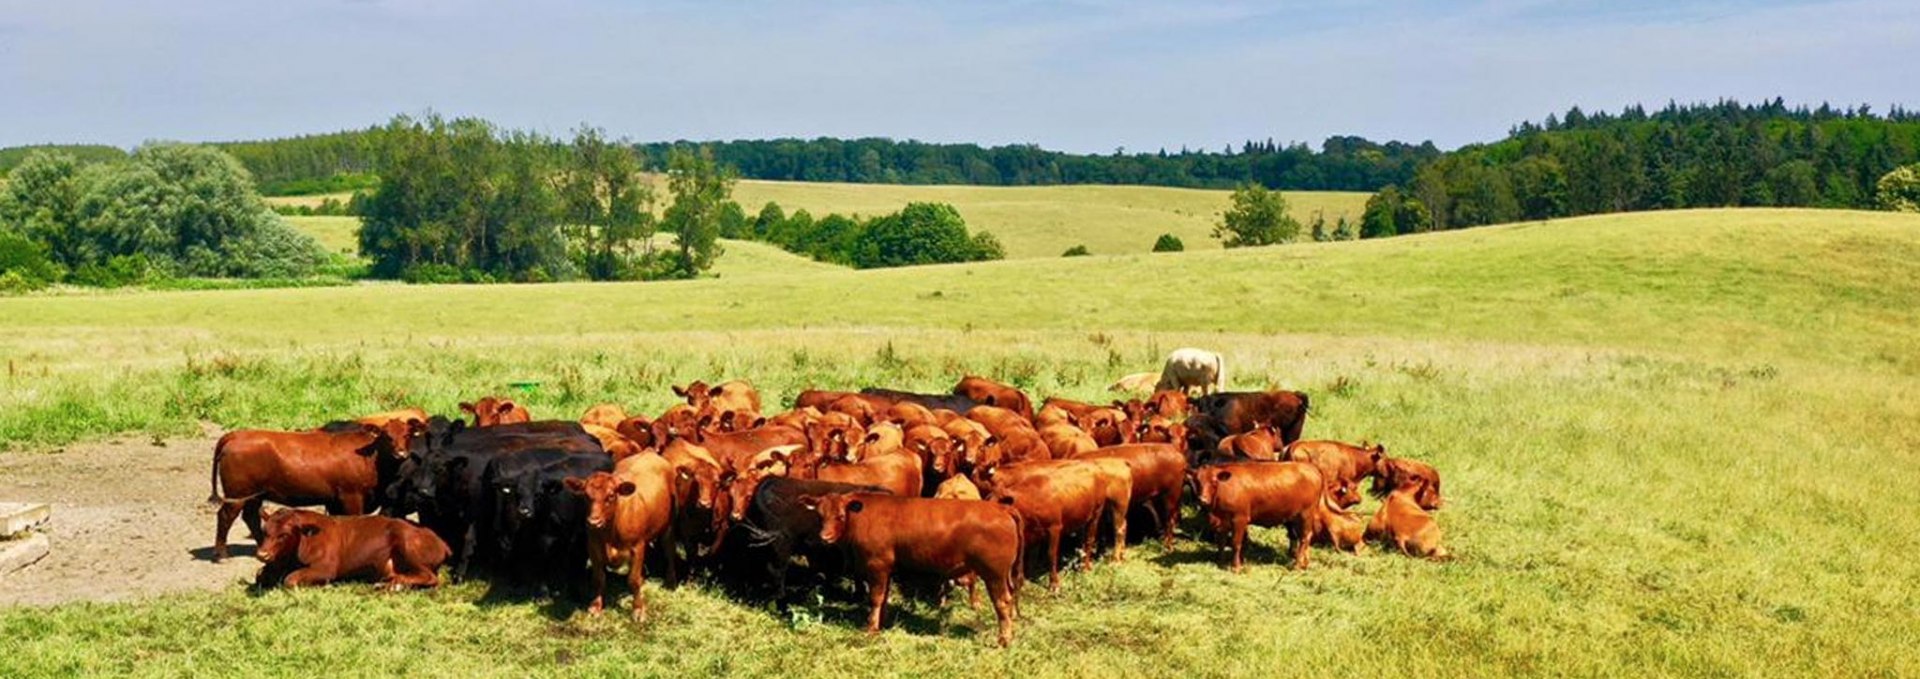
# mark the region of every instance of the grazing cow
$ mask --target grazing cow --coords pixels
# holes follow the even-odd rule
[[[1059,547],[1066,533],[1082,533],[1082,570],[1090,569],[1099,532],[1098,525],[1103,513],[1111,518],[1117,536],[1113,556],[1116,561],[1124,561],[1126,516],[1132,490],[1130,470],[1123,461],[1114,459],[1040,461],[997,468],[990,476],[990,489],[985,499],[1010,506],[1019,511],[1025,525],[1025,540],[1031,545],[1044,540],[1048,550],[1049,586],[1051,591],[1059,591]]]
[[[1366,538],[1386,541],[1406,555],[1440,560],[1450,558],[1450,554],[1441,543],[1441,532],[1439,526],[1421,506],[1418,498],[1429,482],[1423,475],[1409,472],[1404,478],[1403,482],[1392,490],[1366,528]]]
[[[498,425],[523,423],[531,421],[530,411],[509,399],[492,396],[487,396],[475,402],[463,402],[459,404],[459,409],[474,416],[474,427],[486,427]]]
[[[1329,490],[1316,507],[1318,529],[1313,538],[1313,545],[1345,550],[1358,554],[1364,549],[1365,534],[1368,522],[1366,518],[1345,510],[1339,498],[1354,495],[1353,487],[1342,483],[1339,487]]]
[[[1356,486],[1363,479],[1379,476],[1382,461],[1386,459],[1384,446],[1379,444],[1369,447],[1362,447],[1331,440],[1302,440],[1287,446],[1285,450],[1286,459],[1297,462],[1310,462],[1320,469],[1330,484]],[[1339,499],[1345,508],[1361,501],[1357,493],[1344,492]]]
[[[622,423],[630,418],[624,407],[618,404],[606,403],[590,407],[582,416],[579,421],[584,425],[590,424],[617,431]]]
[[[1039,434],[1048,447],[1051,457],[1055,459],[1067,459],[1084,452],[1090,451],[1100,447],[1093,437],[1078,427],[1066,422],[1042,425]]]
[[[1102,448],[1082,454],[1077,459],[1111,458],[1126,461],[1132,474],[1130,508],[1143,508],[1153,517],[1162,534],[1163,547],[1171,549],[1179,513],[1180,500],[1184,490],[1188,465],[1185,455],[1173,444],[1137,443]]]
[[[1222,357],[1217,353],[1195,348],[1179,348],[1170,353],[1163,367],[1159,381],[1155,386],[1155,390],[1179,390],[1186,393],[1196,389],[1203,394],[1210,394],[1224,390],[1229,381]]]
[[[1310,405],[1307,394],[1294,391],[1274,391],[1270,392],[1219,392],[1191,401],[1193,416],[1188,419],[1189,430],[1196,429],[1193,419],[1204,415],[1220,436],[1249,432],[1261,423],[1269,424],[1280,433],[1282,446],[1299,440]]]
[[[999,645],[1009,646],[1014,632],[1015,596],[1024,548],[1022,520],[1018,513],[995,503],[937,499],[905,498],[869,493],[853,493],[803,497],[802,505],[815,510],[821,519],[820,539],[827,544],[842,544],[860,571],[866,575],[871,607],[865,631],[872,635],[878,632],[895,569],[922,572],[948,579],[971,573],[985,582],[999,621]]]
[[[927,394],[872,387],[862,389],[860,394],[867,397],[879,409],[883,410],[894,403],[909,402],[921,405],[931,410],[946,409],[961,413],[965,413],[982,404],[964,396],[951,394]]]
[[[1415,496],[1415,500],[1422,509],[1429,511],[1437,511],[1442,508],[1441,478],[1436,469],[1426,463],[1407,458],[1381,458],[1370,492],[1377,497],[1385,497],[1389,491],[1406,484],[1408,480],[1417,476],[1425,481]]]
[[[1153,389],[1157,383],[1159,377],[1157,373],[1146,372],[1148,373],[1135,373],[1126,375],[1120,378],[1108,387],[1109,391],[1125,393],[1130,392],[1144,392]]]
[[[408,587],[431,588],[439,585],[438,570],[451,554],[448,546],[433,532],[403,520],[379,516],[331,517],[314,512],[288,509],[265,516],[266,536],[255,555],[265,564],[256,584],[265,588],[280,584],[290,587],[321,585],[347,578],[370,578],[382,587],[396,591]]]
[[[821,523],[818,514],[801,504],[801,497],[840,493],[885,493],[884,489],[825,481],[769,476],[754,486],[746,495],[746,501],[734,505],[735,535],[744,539],[730,544],[727,554],[730,562],[746,567],[749,587],[772,584],[777,600],[786,597],[789,572],[796,567],[793,556],[805,556],[806,572],[831,583],[844,573],[840,549],[826,545],[818,539]],[[763,573],[771,577],[771,582],[759,576]]]
[[[1228,436],[1220,441],[1218,452],[1224,457],[1231,459],[1241,459],[1265,461],[1274,461],[1280,459],[1276,449],[1279,444],[1279,433],[1268,423],[1263,422],[1256,425],[1252,431]],[[1289,458],[1295,461],[1308,461],[1302,458]]]
[[[984,378],[970,375],[962,378],[954,388],[953,393],[983,405],[1000,407],[1011,410],[1025,419],[1030,420],[1035,416],[1030,399],[1025,394],[1015,387]]]
[[[408,407],[400,409],[367,415],[354,419],[355,422],[383,427],[390,421],[396,420],[416,422],[424,426],[429,422],[430,416],[420,407]]]
[[[243,515],[252,538],[258,543],[264,536],[260,513],[263,500],[290,506],[324,505],[331,514],[361,514],[380,507],[404,457],[397,441],[407,440],[418,427],[408,421],[392,420],[384,427],[355,424],[348,430],[291,432],[241,430],[228,433],[217,442],[212,458],[210,503],[221,505],[217,515],[214,561],[228,557],[227,535],[235,518]]]
[[[1291,462],[1239,462],[1205,466],[1195,472],[1201,506],[1208,516],[1209,526],[1216,536],[1228,536],[1232,550],[1231,570],[1243,572],[1243,549],[1248,526],[1285,526],[1289,535],[1291,556],[1296,570],[1308,567],[1308,550],[1313,536],[1319,529],[1317,508],[1323,501],[1326,485],[1320,471],[1311,464]]]
[[[588,611],[597,616],[603,609],[607,570],[625,563],[629,568],[628,581],[634,599],[633,620],[644,621],[647,615],[644,585],[645,554],[648,543],[660,541],[662,549],[671,555],[673,538],[669,529],[675,515],[674,488],[676,477],[687,472],[676,472],[671,463],[661,456],[645,455],[622,460],[609,472],[597,472],[583,478],[570,476],[562,481],[568,490],[585,498],[588,509],[584,518],[587,541],[587,553],[591,564],[594,592]],[[673,580],[673,563],[671,558],[667,559],[668,581]]]

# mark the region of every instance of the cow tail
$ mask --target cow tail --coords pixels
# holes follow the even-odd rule
[[[230,433],[221,437],[216,444],[211,466],[210,482],[211,490],[207,502],[211,504],[220,504],[222,500],[219,485],[219,473],[221,462],[224,456],[229,439],[233,435]]]
[[[1015,527],[1015,543],[1016,549],[1010,586],[1011,591],[1017,594],[1025,579],[1025,571],[1024,556],[1027,550],[1024,538],[1024,520],[1019,510],[1009,506],[1005,509],[1013,520]]]
[[[1214,389],[1215,393],[1228,390],[1229,380],[1227,370],[1224,360],[1224,356],[1218,353],[1214,354],[1216,365],[1216,383]]]

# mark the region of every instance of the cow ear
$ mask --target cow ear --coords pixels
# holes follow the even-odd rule
[[[802,507],[808,510],[814,510],[818,508],[820,497],[813,495],[802,495],[796,499]]]
[[[319,526],[314,524],[308,524],[298,527],[297,532],[302,535],[310,537],[318,534],[321,530]]]
[[[880,433],[876,430],[868,433],[864,439],[865,442],[870,443],[878,442],[880,438]]]
[[[495,412],[500,415],[505,415],[511,412],[517,405],[508,399],[507,401],[501,401],[495,408]]]
[[[768,420],[766,417],[758,417],[751,424],[751,428],[757,429],[763,427],[767,424]]]
[[[769,453],[769,460],[778,463],[785,463],[788,459],[788,451],[784,450],[774,450]]]
[[[1222,470],[1216,474],[1215,478],[1216,482],[1223,482],[1229,480],[1232,476],[1232,472],[1227,470]]]
[[[688,393],[687,389],[681,386],[675,385],[671,387],[672,392],[676,395],[684,398]]]
[[[981,402],[982,404],[990,406],[997,406],[996,400],[994,395],[988,394]]]
[[[864,501],[856,499],[847,503],[847,509],[848,513],[858,513],[864,509]]]
[[[967,450],[965,440],[956,438],[957,439],[953,439],[953,445],[952,450],[957,454],[962,454]]]
[[[564,478],[563,483],[568,490],[576,494],[585,494],[586,484],[584,479],[574,477]]]
[[[982,446],[984,448],[992,447],[999,445],[1000,441],[997,437],[989,436],[984,439]]]
[[[997,502],[1004,505],[1012,506],[1014,503],[1014,499],[1009,496],[1001,496],[996,499]]]
[[[634,494],[638,488],[633,482],[621,482],[615,489],[617,494],[621,496],[629,496]]]
[[[723,392],[723,388],[718,385],[708,388],[707,393],[710,398],[721,396]]]

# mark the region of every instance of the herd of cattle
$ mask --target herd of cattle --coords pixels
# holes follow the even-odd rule
[[[1015,387],[969,375],[946,395],[869,388],[858,392],[804,391],[788,411],[764,417],[758,392],[744,380],[674,388],[685,401],[654,418],[630,416],[618,405],[595,406],[578,421],[538,421],[520,404],[493,396],[459,406],[473,420],[441,418],[413,408],[291,432],[240,429],[220,438],[213,455],[211,502],[219,504],[214,558],[227,557],[227,533],[242,517],[258,547],[262,585],[309,585],[365,577],[392,588],[436,586],[443,564],[458,578],[479,570],[503,581],[575,590],[591,584],[591,612],[602,610],[608,570],[626,565],[636,619],[644,619],[643,566],[651,560],[673,581],[695,570],[746,593],[786,601],[791,573],[836,588],[843,573],[857,575],[870,600],[867,631],[877,631],[895,573],[926,575],[941,589],[985,583],[999,621],[999,642],[1009,643],[1029,557],[1043,557],[1051,588],[1058,590],[1062,540],[1079,539],[1081,568],[1089,568],[1099,545],[1110,544],[1110,559],[1124,560],[1130,525],[1172,547],[1183,498],[1193,494],[1211,535],[1231,545],[1231,568],[1239,572],[1248,525],[1286,527],[1293,566],[1305,568],[1311,543],[1357,551],[1371,538],[1414,556],[1446,558],[1431,512],[1441,505],[1439,474],[1426,463],[1387,456],[1384,447],[1299,439],[1310,402],[1300,391],[1220,392],[1213,381],[1194,397],[1177,380],[1148,397],[1099,405],[1052,398],[1037,408]],[[1351,512],[1366,480],[1383,503],[1370,520]],[[263,501],[290,506],[324,506],[328,514],[289,509],[261,516]]]

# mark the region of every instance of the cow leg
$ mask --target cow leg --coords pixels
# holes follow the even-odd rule
[[[256,498],[245,503],[241,512],[241,517],[248,529],[252,539],[257,545],[265,540],[265,535],[262,522],[262,507],[264,499]]]
[[[1049,559],[1050,593],[1058,593],[1060,589],[1059,566],[1059,553],[1063,530],[1061,527],[1048,527],[1047,532],[1049,543]]]
[[[1308,519],[1302,518],[1288,524],[1290,554],[1293,560],[1293,567],[1297,570],[1305,570],[1308,566],[1308,555],[1314,527]]]
[[[1233,522],[1231,539],[1232,545],[1232,571],[1236,573],[1243,572],[1243,548],[1247,533],[1248,525],[1247,520],[1236,517]]]
[[[979,603],[977,586],[979,578],[976,574],[969,574],[964,577],[964,584],[968,591],[968,600],[970,609],[977,609]]]
[[[476,554],[477,546],[480,541],[478,522],[468,524],[462,535],[457,577],[462,580],[468,579]]]
[[[1085,535],[1082,546],[1082,560],[1080,566],[1082,573],[1091,571],[1095,551],[1097,544],[1099,521],[1097,512],[1093,520],[1089,522],[1085,528]]]
[[[1176,487],[1165,494],[1162,500],[1165,514],[1159,518],[1163,537],[1163,550],[1173,550],[1176,526],[1180,516],[1180,505],[1181,495],[1180,488]]]
[[[634,602],[633,620],[638,623],[646,621],[647,615],[646,602],[644,592],[644,573],[645,541],[641,540],[631,550],[629,575],[628,579]]]
[[[339,506],[345,515],[365,515],[366,499],[363,495],[355,494],[350,494],[339,500]]]
[[[222,561],[229,556],[227,541],[227,536],[234,521],[240,514],[242,510],[243,503],[230,501],[223,501],[218,511],[216,522],[216,533],[214,546],[213,561],[218,562]]]
[[[866,631],[869,635],[878,634],[891,583],[890,572],[890,564],[884,567],[871,569],[872,574],[868,579],[870,607]]]
[[[987,588],[992,599],[999,626],[999,643],[1003,648],[1010,644],[1014,630],[1015,602],[1009,581],[1013,574],[998,574],[990,572],[982,575],[987,581]]]
[[[317,566],[307,566],[288,573],[283,579],[283,584],[288,587],[295,588],[311,585],[323,585],[333,580],[333,574],[329,571]]]
[[[1127,525],[1127,515],[1126,503],[1110,503],[1108,509],[1114,528],[1115,543],[1113,556],[1115,561],[1124,562],[1125,556]]]

